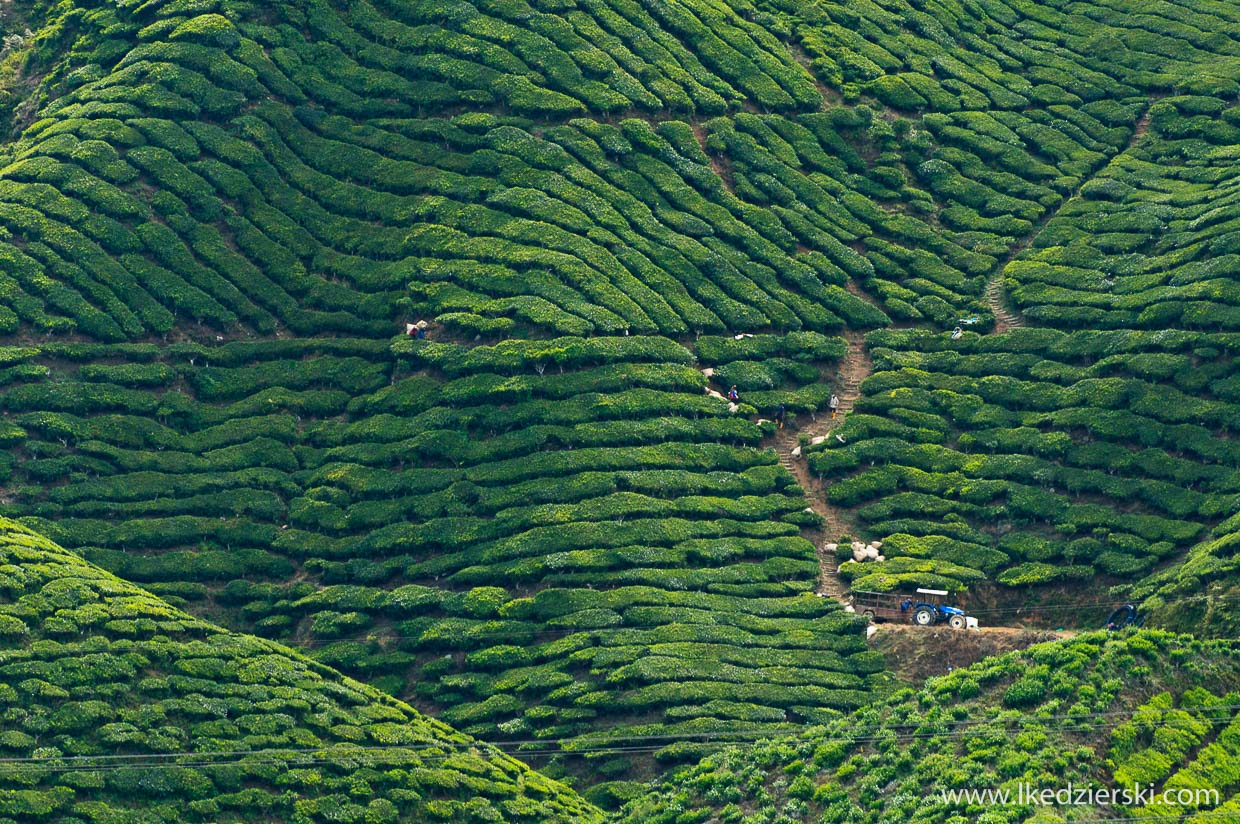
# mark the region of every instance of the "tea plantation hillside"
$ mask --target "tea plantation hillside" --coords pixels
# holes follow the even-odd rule
[[[1139,579],[1166,559],[1177,557],[1236,511],[1240,488],[1235,354],[1240,306],[1229,204],[1240,140],[1240,110],[1216,98],[1176,95],[1151,106],[1148,134],[1094,177],[1048,221],[1031,246],[1002,270],[1015,306],[1038,328],[1017,329],[1001,337],[963,336],[959,341],[920,331],[877,332],[868,337],[876,368],[857,411],[841,430],[847,442],[830,441],[808,459],[817,472],[832,475],[862,469],[830,487],[830,500],[853,508],[868,532],[886,536],[887,564],[848,571],[857,587],[890,586],[932,559],[967,567],[968,573],[944,573],[943,585],[962,586],[991,574],[1000,585],[1018,587],[1050,582]]]
[[[882,659],[865,649],[862,626],[833,601],[813,596],[819,563],[800,526],[810,518],[800,491],[772,453],[757,448],[763,429],[701,392],[706,378],[688,364],[691,353],[671,340],[634,336],[506,343],[468,348],[425,340],[375,345],[355,339],[169,347],[128,346],[129,364],[107,364],[109,349],[76,343],[9,350],[24,378],[9,385],[0,402],[11,414],[15,498],[53,538],[175,602],[237,627],[303,646],[316,658],[412,700],[464,730],[496,740],[563,739],[592,734],[583,747],[622,720],[674,741],[681,735],[779,725],[861,705]],[[725,368],[746,369],[746,351],[788,356],[753,363],[754,370],[783,362],[790,375],[816,374],[804,356],[831,357],[839,348],[825,335],[698,340],[700,356]],[[821,403],[813,385],[767,393],[798,409]],[[143,372],[164,374],[164,387],[122,384]],[[618,755],[610,770],[627,770],[630,762]]]
[[[228,632],[197,619],[120,580],[7,519],[0,521],[0,822],[244,822],[255,821],[589,821],[601,816],[568,788],[547,779],[512,758],[421,715],[399,702],[271,642]]]
[[[695,767],[676,772],[657,794],[629,803],[618,820],[637,822],[709,821],[783,822],[935,822],[1166,821],[1224,821],[1240,816],[1240,658],[1234,641],[1199,641],[1187,636],[1148,630],[1124,635],[1093,633],[997,657],[928,681],[920,691],[906,690],[847,718],[790,739],[720,749]],[[1141,786],[1158,801],[1136,805],[1063,805],[1053,810],[1015,801],[1021,785],[1036,791],[1069,787],[1117,790]],[[943,792],[966,789],[1009,792],[1011,803],[985,804],[954,800]],[[1189,803],[1195,788],[1218,789],[1218,805]],[[1184,804],[1162,802],[1166,790],[1185,800]]]
[[[793,428],[825,433],[823,410],[855,362],[874,364],[840,426],[803,444],[805,467],[824,477],[832,531],[884,541],[885,562],[843,567],[854,586],[969,588],[1013,611],[1058,589],[1074,603],[1194,585],[1187,577],[1237,510],[1233,185],[1240,69],[1240,18],[1229,3],[851,2],[764,0],[488,0],[484,2],[158,0],[99,3],[4,3],[0,106],[14,129],[0,156],[0,511],[186,611],[233,630],[281,641],[485,740],[512,743],[549,774],[595,782],[641,778],[710,750],[704,739],[793,730],[856,710],[890,682],[859,621],[816,592],[837,561],[821,556],[821,519],[770,446],[780,405]],[[591,798],[611,802],[639,789],[618,783]],[[425,319],[426,339],[404,334]]]
[[[761,26],[702,8],[721,41],[700,42],[714,74],[678,39],[705,26],[690,15],[650,15],[593,4],[573,18],[585,40],[556,16],[422,4],[195,4],[151,3],[66,12],[51,28],[79,36],[63,65],[44,58],[48,106],[8,149],[0,193],[6,329],[21,345],[4,350],[8,509],[94,561],[229,626],[281,639],[490,739],[561,741],[633,721],[670,737],[793,722],[861,704],[880,661],[865,651],[860,626],[813,593],[820,565],[800,529],[815,522],[792,478],[758,444],[765,430],[752,421],[783,402],[794,415],[825,406],[843,327],[885,324],[884,313],[846,290],[847,275],[823,253],[804,253],[775,216],[727,192],[687,123],[628,119],[614,126],[578,115],[665,107],[721,115],[747,95],[785,110],[821,105],[812,80]],[[578,62],[644,78],[621,99],[582,79]],[[746,388],[741,408],[707,395],[703,367]],[[407,320],[434,316],[433,341],[391,343]],[[633,765],[624,757],[599,759],[598,772],[623,776]],[[606,29],[622,27],[638,54],[617,49]],[[532,70],[555,41],[574,53]]]
[[[1222,636],[1240,637],[1235,606],[1240,597],[1235,578],[1238,562],[1235,549],[1240,536],[1237,532],[1237,517],[1233,517],[1212,531],[1210,536],[1192,548],[1182,561],[1141,581],[1135,588],[1134,595],[1141,600],[1141,608],[1156,619],[1159,625],[1187,632],[1205,628]]]

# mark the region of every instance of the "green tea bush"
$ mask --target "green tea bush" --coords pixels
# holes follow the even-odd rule
[[[250,752],[251,756],[208,758],[155,770],[112,766],[87,773],[51,770],[3,777],[5,813],[25,819],[45,818],[71,808],[101,819],[127,815],[134,805],[177,803],[180,821],[219,820],[221,808],[263,809],[277,816],[299,816],[313,806],[338,811],[349,787],[366,781],[370,811],[402,808],[418,816],[485,814],[490,817],[532,817],[545,820],[591,820],[600,814],[566,788],[529,771],[527,767],[413,711],[409,707],[273,643],[224,631],[190,616],[5,519],[0,522],[0,558],[6,569],[22,571],[7,577],[6,596],[24,604],[25,621],[0,615],[0,633],[13,665],[26,670],[0,686],[15,701],[21,689],[23,705],[0,732],[0,744],[11,757],[47,759],[68,746],[82,758],[108,760],[112,752]],[[311,781],[296,780],[302,757],[314,761],[313,747],[353,746],[359,758]],[[59,745],[46,747],[20,729],[36,716]],[[74,667],[40,656],[30,642],[69,649]],[[275,771],[263,753],[302,751]],[[452,755],[428,769],[424,756],[429,748]],[[109,700],[70,697],[69,686]],[[382,753],[356,750],[363,741],[382,746]],[[465,797],[450,789],[463,782],[471,786]]]

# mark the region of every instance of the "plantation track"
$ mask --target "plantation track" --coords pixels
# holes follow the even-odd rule
[[[1023,318],[1018,311],[1008,309],[1003,298],[1002,276],[1001,271],[987,283],[985,294],[987,301],[995,317],[994,333],[1001,334],[1013,328],[1023,327],[1025,323]],[[1013,256],[1023,250],[1023,246],[1017,249]]]
[[[1213,590],[1233,547],[1229,539],[1187,550],[1236,511],[1238,483],[1236,224],[1240,19],[1224,4],[978,4],[532,2],[65,3],[17,4],[49,19],[9,63],[48,79],[19,109],[0,87],[0,120],[25,124],[17,142],[0,144],[0,337],[0,508],[84,560],[228,630],[283,643],[393,696],[481,741],[495,741],[612,809],[728,741],[800,731],[870,706],[900,674],[900,647],[938,675],[967,649],[1003,651],[1027,623],[1096,625],[1085,609],[1130,583],[1183,606],[1188,577]],[[88,658],[99,696],[68,666],[61,684],[18,661],[0,676],[0,695],[53,704],[45,720],[15,704],[0,740],[7,752],[170,751],[178,689],[251,678],[250,665],[182,647],[160,603],[139,621],[103,623],[94,603],[51,587],[45,628],[27,633],[22,604],[0,604],[0,647],[7,656],[87,633],[154,639],[152,671],[112,686],[107,673],[137,664]],[[0,781],[0,824],[90,796],[162,795],[157,817],[237,823],[261,803],[206,774],[184,776],[192,805],[145,775],[97,787],[52,775]],[[187,741],[308,739],[385,742],[402,732],[277,708],[278,694],[252,715],[185,705]],[[849,589],[906,591],[946,588],[987,625],[981,633],[871,629],[843,608]],[[375,778],[376,809],[362,809],[348,771],[289,770],[288,801],[305,820],[396,820]],[[845,780],[869,811],[789,768],[787,817],[839,822],[895,815]],[[440,816],[547,820],[495,778],[496,809],[442,809]],[[1022,707],[1083,677],[1064,666],[1013,692]],[[842,564],[829,546],[861,537],[882,541],[883,561]],[[426,780],[486,802],[477,765]],[[994,685],[985,677],[934,698],[953,708]],[[924,774],[884,799],[931,786],[943,762],[931,759]],[[295,802],[299,780],[347,801]],[[944,334],[974,315],[1002,334]],[[400,334],[415,320],[428,322],[425,340]],[[783,431],[755,417],[786,409]],[[840,764],[812,748],[801,764]],[[108,819],[84,803],[64,815]],[[115,726],[96,703],[133,716]],[[714,820],[732,812],[672,812]],[[75,721],[100,739],[77,741]]]
[[[848,353],[840,363],[839,380],[836,392],[840,402],[835,418],[827,414],[823,417],[812,416],[808,424],[799,428],[788,427],[776,433],[774,446],[779,456],[780,463],[792,473],[805,492],[812,509],[823,518],[823,525],[810,536],[815,545],[821,570],[819,593],[833,598],[843,604],[847,603],[846,588],[837,576],[838,561],[824,550],[824,544],[845,534],[848,530],[842,513],[827,502],[825,482],[811,472],[800,453],[794,455],[803,434],[812,442],[816,438],[824,438],[844,420],[859,398],[861,383],[872,373],[872,361],[866,348],[862,333],[852,329],[844,334],[849,344]]]
[[[807,423],[801,427],[790,426],[777,432],[772,445],[777,452],[780,464],[792,474],[804,491],[811,508],[824,520],[820,528],[809,531],[808,537],[814,544],[820,567],[819,595],[832,598],[844,606],[849,606],[848,586],[839,578],[839,560],[824,548],[826,544],[847,537],[856,537],[842,509],[829,504],[827,497],[828,483],[809,469],[802,452],[796,451],[803,441],[802,434],[812,444],[823,439],[844,422],[861,396],[861,385],[873,372],[873,363],[862,332],[849,329],[843,334],[848,343],[848,352],[840,362],[836,392],[840,402],[836,417],[812,415]],[[1015,626],[993,625],[979,627],[975,630],[987,635],[1020,635],[1023,643],[1016,643],[1015,649],[1050,637],[1069,638],[1076,636],[1076,630],[1054,631]],[[885,623],[876,625],[880,632],[917,630],[924,633],[926,629],[912,624]],[[847,289],[859,297],[870,300],[851,280]],[[1008,326],[1023,326],[1023,319],[1013,318],[1016,322]]]
[[[985,298],[995,318],[994,334],[1001,334],[1011,329],[1025,326],[1025,319],[1018,309],[1009,306],[1005,301],[1003,284],[1004,274],[1010,263],[1024,253],[1050,222],[1071,202],[1079,197],[1082,188],[1093,180],[1117,158],[1132,150],[1149,130],[1151,107],[1156,98],[1152,96],[1134,125],[1132,134],[1126,146],[1106,163],[1095,169],[1091,174],[1084,176],[1070,194],[1066,196],[1056,209],[1048,211],[1028,234],[1018,242],[996,268],[995,273],[985,285]]]

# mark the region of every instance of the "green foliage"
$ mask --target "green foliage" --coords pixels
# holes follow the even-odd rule
[[[619,821],[700,820],[733,808],[794,809],[803,818],[833,823],[903,815],[907,799],[917,799],[918,820],[956,824],[977,814],[977,805],[945,799],[943,790],[970,789],[1016,792],[1021,784],[1037,788],[1050,779],[1077,787],[1131,786],[1136,781],[1159,786],[1175,771],[1167,786],[1222,786],[1221,800],[1234,805],[1236,783],[1221,766],[1236,754],[1236,738],[1230,714],[1240,673],[1229,641],[1205,642],[1158,631],[1118,636],[1097,632],[994,657],[928,680],[918,691],[904,690],[794,737],[717,749],[691,769],[680,771],[651,792],[628,801]],[[1030,821],[1027,807],[1012,805],[996,821]],[[1183,814],[1193,808],[1153,807],[1151,814]],[[1154,697],[1137,707],[1132,690]],[[1109,807],[1087,808],[1087,813],[1105,815]]]
[[[54,344],[13,355],[51,364],[48,374],[30,375],[6,401],[23,410],[56,372],[75,368],[83,388],[142,394],[155,406],[113,411],[75,404],[19,413],[11,443],[23,453],[18,511],[85,558],[237,627],[280,640],[306,639],[312,657],[414,700],[487,738],[589,738],[602,718],[619,735],[629,717],[670,733],[708,722],[726,729],[750,723],[755,714],[787,726],[801,714],[859,704],[873,665],[857,625],[832,601],[809,597],[818,569],[811,544],[799,535],[806,502],[791,478],[759,444],[761,429],[702,389],[708,384],[687,349],[666,337],[634,336],[513,340],[470,347],[444,341],[331,339],[128,348],[124,345]],[[820,407],[820,358],[833,358],[840,342],[815,332],[761,336],[772,356],[751,362],[778,378],[780,391],[812,393]],[[706,661],[727,661],[724,687]],[[74,483],[38,487],[69,471]],[[2,633],[25,637],[18,618]],[[551,610],[553,594],[569,605]]]
[[[621,738],[630,721],[663,735],[820,719],[864,700],[874,666],[854,623],[812,592],[818,573],[802,491],[776,462],[754,420],[782,404],[802,421],[842,388],[863,395],[806,461],[864,536],[885,539],[886,562],[844,572],[866,588],[997,583],[1013,589],[1139,579],[1171,560],[1141,596],[1210,595],[1164,613],[1179,626],[1225,622],[1230,534],[1219,530],[1236,509],[1235,263],[1240,240],[1231,218],[1238,127],[1232,21],[1220,6],[1023,4],[637,3],[621,0],[474,3],[204,3],[16,4],[38,35],[7,38],[0,73],[0,112],[30,82],[14,142],[0,143],[0,332],[24,343],[0,351],[0,505],[89,557],[235,627],[306,644],[307,651],[498,740]],[[270,818],[389,821],[413,802],[298,770],[286,784],[328,787]],[[182,792],[199,818],[224,820],[257,804],[243,779],[209,793],[196,779],[120,774],[86,790],[157,799]],[[801,819],[844,798],[790,770],[784,808],[733,806],[724,817]],[[108,818],[96,801],[15,795],[9,817]],[[547,768],[612,779],[647,775],[650,760],[566,756]],[[520,816],[480,802],[427,801],[425,818]],[[994,336],[999,305],[988,283],[1036,326]],[[45,623],[66,640],[91,619],[75,613]],[[31,625],[16,613],[0,634],[24,644]],[[657,754],[665,764],[698,755],[696,741]],[[129,744],[127,721],[102,726],[114,747]],[[743,395],[736,412],[712,394],[736,383]],[[418,318],[431,322],[426,341],[398,334]],[[879,769],[864,790],[875,800],[888,780]],[[617,783],[602,796],[633,798],[632,785]],[[32,677],[31,692],[62,689]]]
[[[472,814],[511,820],[597,821],[600,814],[565,787],[544,778],[513,759],[422,716],[409,707],[271,642],[224,631],[179,611],[6,519],[0,519],[0,568],[4,569],[0,639],[5,661],[0,688],[7,709],[0,725],[0,744],[7,757],[38,765],[0,775],[0,810],[20,821],[43,820],[86,809],[96,821],[131,817],[135,804],[150,810],[172,805],[177,821],[237,821],[260,810],[275,818],[293,820],[311,809],[336,809],[363,784],[369,807],[354,820],[393,820],[396,809],[419,821],[437,815],[460,820]],[[157,765],[130,768],[114,759],[118,753],[161,758]],[[69,754],[89,771],[66,769],[60,755]],[[330,771],[319,768],[325,757],[333,761]],[[192,753],[169,761],[161,754]]]

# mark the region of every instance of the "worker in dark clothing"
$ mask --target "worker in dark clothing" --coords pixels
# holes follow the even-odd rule
[[[786,409],[785,404],[781,403],[776,410],[774,414],[774,419],[777,424],[779,429],[782,429],[784,425],[786,416]]]

